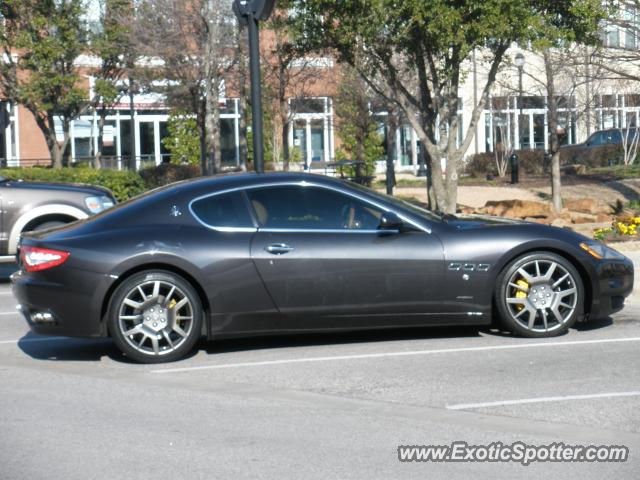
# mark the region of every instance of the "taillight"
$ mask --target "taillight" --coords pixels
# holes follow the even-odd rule
[[[22,245],[20,249],[20,255],[25,269],[29,272],[41,271],[60,265],[65,262],[71,253],[62,251],[45,248],[34,247]]]

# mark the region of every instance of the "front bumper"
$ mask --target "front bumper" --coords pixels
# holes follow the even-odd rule
[[[589,314],[590,318],[595,319],[604,318],[624,308],[624,299],[632,293],[634,284],[634,267],[633,263],[630,259],[605,260],[601,260],[596,266],[595,281],[592,287],[593,295],[591,307]]]

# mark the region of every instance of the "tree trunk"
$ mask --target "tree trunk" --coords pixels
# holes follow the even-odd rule
[[[206,109],[206,125],[208,140],[209,163],[207,170],[214,175],[220,173],[221,169],[220,125],[219,90],[219,80],[216,76],[207,80]]]
[[[389,195],[393,195],[393,190],[396,183],[395,174],[395,164],[397,148],[396,142],[396,138],[398,127],[398,120],[396,112],[392,108],[388,108],[389,113],[388,116],[387,142],[386,143],[387,148],[386,165],[386,193]]]
[[[553,62],[550,51],[547,48],[543,53],[545,67],[547,86],[548,108],[549,139],[550,143],[549,147],[551,155],[551,172],[552,202],[554,211],[558,214],[562,210],[561,187],[560,157],[558,131],[558,103],[555,94],[555,75]]]
[[[282,58],[279,58],[280,63],[278,71],[279,78],[278,93],[278,98],[281,123],[281,136],[283,156],[283,170],[288,171],[290,167],[290,155],[288,142],[289,140],[289,114],[286,93],[287,66],[282,62]]]
[[[206,119],[204,114],[200,111],[198,111],[196,119],[197,122],[199,133],[200,159],[201,173],[202,176],[208,176],[207,159],[207,140]]]
[[[98,138],[98,142],[97,149],[94,156],[93,161],[93,168],[100,169],[102,165],[102,155],[104,146],[104,142],[103,137],[106,120],[107,112],[105,108],[101,108],[98,118],[98,133],[97,131]]]

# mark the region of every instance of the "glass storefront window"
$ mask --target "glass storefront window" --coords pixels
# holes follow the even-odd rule
[[[236,144],[234,123],[234,119],[230,118],[223,118],[220,122],[220,137],[222,161],[223,165],[236,165]]]
[[[92,157],[94,153],[93,148],[93,140],[94,136],[92,119],[78,119],[73,122],[73,138],[75,158],[78,160],[81,159],[87,159]]]
[[[311,144],[311,161],[315,162],[324,161],[324,124],[323,120],[313,120],[310,122]]]
[[[155,161],[155,139],[154,122],[139,122],[140,146],[140,154],[142,162],[151,161]]]

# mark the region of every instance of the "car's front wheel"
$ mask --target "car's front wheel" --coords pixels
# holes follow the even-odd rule
[[[115,291],[111,299],[109,313],[108,324],[111,335],[118,348],[127,356],[136,361],[146,363],[156,363],[173,361],[183,357],[191,351],[200,336],[203,316],[201,304],[198,294],[190,284],[178,275],[162,271],[149,271],[136,274],[124,281]]]
[[[573,265],[564,257],[548,252],[534,252],[518,258],[503,270],[497,280],[495,300],[501,319],[505,327],[512,332],[527,337],[547,337],[559,335],[567,331],[576,321],[582,313],[584,302],[584,289],[581,277]]]

